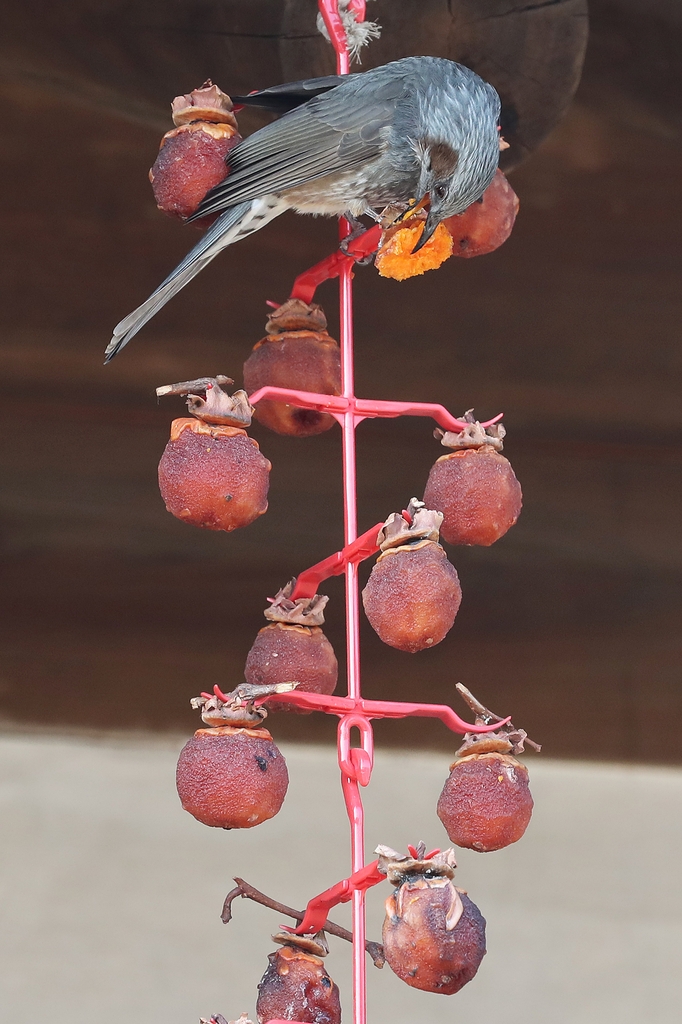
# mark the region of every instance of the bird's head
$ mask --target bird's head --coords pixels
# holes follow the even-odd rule
[[[498,125],[499,101],[477,108],[475,119],[468,119],[456,126],[448,125],[448,131],[442,131],[442,138],[422,140],[417,149],[417,156],[420,166],[417,196],[420,201],[428,196],[429,210],[423,231],[413,251],[416,252],[423,247],[443,220],[462,212],[480,197],[493,179],[499,161],[500,139]]]

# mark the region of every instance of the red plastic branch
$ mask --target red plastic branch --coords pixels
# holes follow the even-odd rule
[[[377,719],[398,719],[406,717],[431,717],[440,719],[450,730],[462,735],[466,733],[484,733],[496,730],[511,721],[510,716],[490,725],[480,725],[468,723],[459,717],[453,709],[446,705],[405,702],[384,701],[292,691],[285,693],[280,693],[257,699],[254,703],[258,705],[267,702],[289,703],[309,711],[320,711],[328,714],[360,716],[368,720]],[[217,695],[222,699],[220,691],[214,688]]]
[[[379,245],[382,233],[381,225],[375,225],[354,239],[346,242],[346,251],[338,249],[319,263],[305,271],[296,278],[289,298],[298,298],[307,304],[311,302],[318,286],[328,280],[338,277],[343,269],[351,266],[358,260],[363,259],[375,252]]]
[[[394,418],[405,415],[431,417],[445,430],[459,432],[466,428],[469,424],[452,416],[444,406],[436,403],[401,402],[356,399],[354,405],[357,420],[374,417],[389,418]],[[490,420],[480,424],[483,428],[487,427],[499,421],[503,417],[502,412]]]
[[[497,730],[511,721],[511,716],[486,725],[467,723],[462,719],[447,705],[384,701],[310,693],[302,691],[291,691],[257,698],[253,703],[258,706],[266,702],[290,703],[307,711],[316,711],[336,715],[340,717],[338,744],[339,762],[343,772],[364,786],[368,784],[373,764],[373,735],[368,723],[373,719],[398,719],[406,717],[429,717],[438,718],[452,731],[463,735],[467,733],[484,733]],[[212,693],[202,692],[202,696],[209,699],[214,695],[223,702],[229,703],[231,698],[215,683]],[[359,729],[363,743],[362,748],[351,748],[350,743],[350,731],[354,726]]]
[[[367,418],[396,418],[403,415],[430,417],[447,431],[460,432],[471,425],[466,422],[458,419],[450,414],[444,406],[436,403],[402,402],[360,399],[267,386],[257,390],[249,396],[249,401],[252,406],[265,399],[282,401],[300,408],[327,412],[339,420],[350,411],[354,414],[355,425]],[[504,414],[500,413],[490,420],[482,422],[481,426],[485,428],[499,421]]]
[[[386,879],[386,875],[378,870],[378,860],[367,865],[310,900],[307,906],[304,918],[296,928],[282,926],[283,929],[293,934],[314,934],[322,929],[331,909],[339,904],[348,902],[352,897],[353,892],[358,891],[363,892]]]
[[[317,592],[318,584],[331,577],[342,574],[348,564],[356,564],[372,555],[378,551],[377,536],[384,523],[377,524],[346,547],[299,574],[296,580],[296,584],[291,596],[291,600],[302,598],[312,598]]]

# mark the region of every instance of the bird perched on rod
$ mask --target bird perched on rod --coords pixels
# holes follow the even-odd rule
[[[221,214],[193,249],[146,301],[117,325],[105,355],[108,363],[154,314],[225,247],[249,235],[290,208],[302,213],[358,218],[386,207],[429,198],[429,213],[415,251],[423,246],[443,219],[461,212],[480,197],[491,181],[498,166],[500,101],[496,90],[468,68],[446,59],[430,57],[408,57],[362,73],[326,77],[273,87],[235,101],[281,112],[282,116],[236,145],[229,154],[230,175],[207,194],[190,221],[214,213]]]

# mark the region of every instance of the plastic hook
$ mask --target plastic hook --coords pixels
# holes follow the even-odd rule
[[[374,752],[374,744],[373,731],[370,721],[364,716],[356,714],[344,715],[339,721],[338,730],[338,756],[340,769],[347,777],[365,787],[369,784],[373,768]],[[355,747],[351,745],[351,731],[354,727],[360,732],[361,746]]]

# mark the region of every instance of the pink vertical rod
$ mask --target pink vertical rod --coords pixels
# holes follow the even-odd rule
[[[346,611],[348,696],[355,699],[361,697],[359,633],[359,593],[357,564],[348,563],[346,567]],[[353,963],[353,1024],[365,1024],[366,1015],[365,912],[365,891],[354,891],[352,898]],[[357,538],[356,458],[355,441],[355,418],[352,408],[344,414],[342,427],[344,502],[345,541],[346,546]],[[340,333],[342,368],[342,390],[344,397],[352,398],[354,394],[352,294],[352,271],[350,266],[343,268],[340,277]],[[365,862],[364,839],[364,813],[357,781],[344,777],[343,788],[351,830],[351,860],[353,873],[363,867]],[[346,224],[342,221],[342,234],[345,234]]]
[[[352,407],[343,415],[342,432],[344,507],[344,524],[345,546],[357,539],[356,451],[355,440],[355,418]],[[348,695],[353,698],[360,698],[359,633],[359,601],[357,565],[348,562],[346,569],[347,660]],[[350,399],[354,398],[352,278],[352,267],[344,267],[340,276],[340,329],[342,388],[343,396]]]
[[[361,698],[360,659],[359,585],[357,564],[349,563],[346,568],[347,685],[349,698]],[[366,1024],[366,972],[365,951],[366,931],[365,890],[355,890],[352,898],[353,965],[353,1024]],[[343,454],[345,543],[349,544],[357,538],[357,509],[355,416],[352,408],[344,414],[342,429]],[[347,265],[341,270],[339,286],[340,312],[340,335],[342,366],[342,392],[344,397],[354,398],[354,373],[352,265]],[[353,873],[365,865],[364,832],[364,811],[358,781],[348,779],[343,788],[351,831],[351,860]],[[347,221],[341,220],[340,237],[345,237],[350,231]],[[348,801],[352,791],[354,799]]]
[[[348,696],[355,699],[361,697],[360,660],[358,566],[349,562],[346,567],[346,597],[347,671]],[[353,965],[353,1024],[366,1024],[365,892],[357,890],[352,895]],[[344,414],[342,429],[345,545],[357,539],[357,514],[355,416],[352,407]],[[352,301],[352,265],[343,267],[340,276],[340,328],[342,391],[344,397],[354,398],[353,306]],[[364,811],[357,781],[345,778],[343,788],[351,830],[351,859],[353,872],[360,870],[365,864],[364,835]],[[342,219],[340,233],[343,238],[348,232],[347,223]]]
[[[353,962],[353,1024],[366,1024],[365,903],[364,891],[355,890],[352,897]],[[361,697],[359,635],[359,595],[357,566],[350,563],[346,566],[347,684],[349,697],[356,699]],[[355,418],[352,406],[343,416],[342,435],[345,545],[357,539],[357,520]],[[340,330],[342,393],[348,399],[354,399],[353,304],[352,299],[352,266],[345,265],[339,275]],[[342,785],[351,831],[351,849],[352,871],[357,871],[364,866],[364,814],[358,782],[343,774]],[[338,74],[349,74],[350,60],[343,27],[340,23],[337,0],[317,0],[336,52]],[[342,218],[339,226],[341,240],[351,232],[348,223]]]

